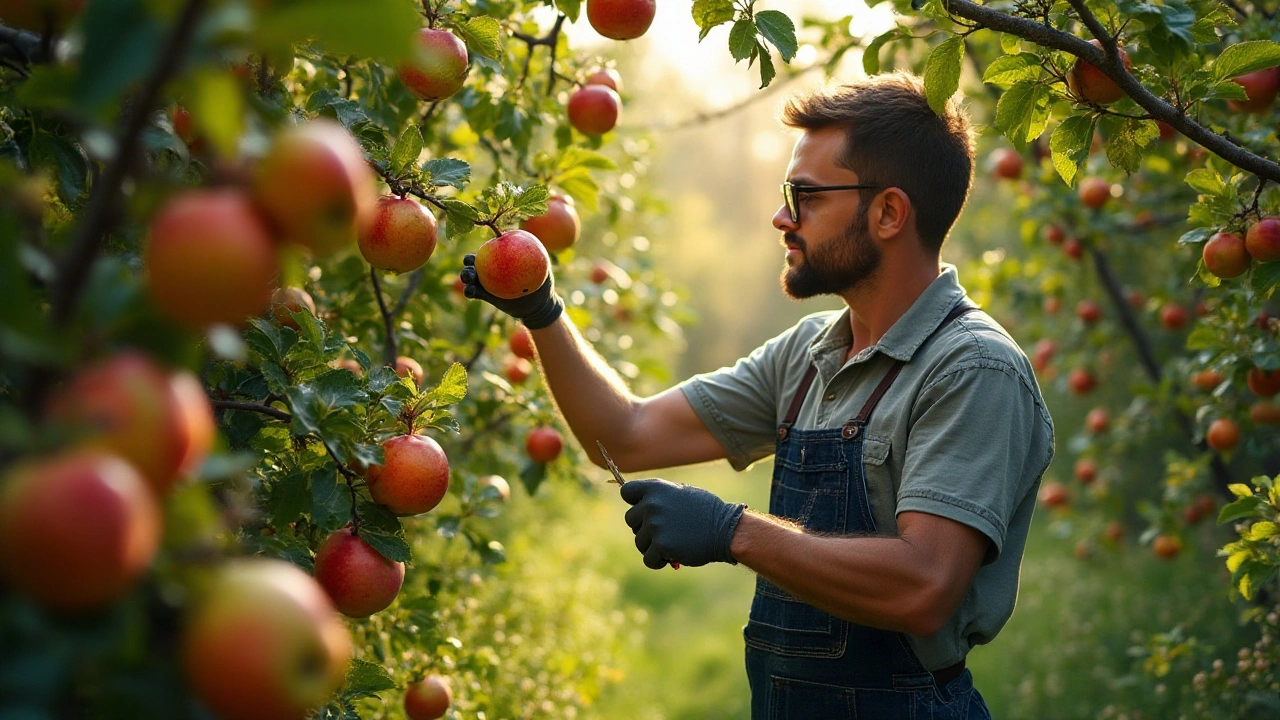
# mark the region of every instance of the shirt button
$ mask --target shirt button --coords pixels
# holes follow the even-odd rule
[[[825,396],[825,400],[828,401],[834,401],[836,398],[836,394],[833,392]]]

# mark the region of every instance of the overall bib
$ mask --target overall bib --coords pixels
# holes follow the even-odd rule
[[[841,619],[799,600],[759,575],[745,635],[747,673],[752,692],[752,720],[836,720],[858,718],[864,720],[962,720],[991,717],[962,663],[931,673],[920,664],[904,633],[871,628]],[[791,520],[810,531],[838,535],[873,534],[877,531],[867,496],[863,467],[863,433],[872,412],[904,365],[900,360],[891,368],[857,416],[835,429],[798,431],[792,428],[817,369],[811,364],[778,431],[769,513]],[[961,304],[946,317],[939,329],[961,314],[978,309]]]

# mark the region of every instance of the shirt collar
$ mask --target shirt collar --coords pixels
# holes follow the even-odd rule
[[[900,317],[871,350],[881,352],[897,360],[909,362],[918,348],[935,332],[945,317],[965,296],[965,290],[959,283],[955,265],[943,263],[940,274],[915,301],[904,315]],[[816,361],[818,356],[837,349],[846,349],[852,344],[852,331],[850,321],[851,310],[847,307],[832,319],[813,341],[810,350],[811,357]]]

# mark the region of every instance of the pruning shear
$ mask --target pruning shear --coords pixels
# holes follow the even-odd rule
[[[626,481],[623,477],[601,442],[597,439],[596,444],[600,452],[613,476],[613,480],[620,486],[625,485]],[[676,562],[670,562],[671,567],[677,570],[682,566]]]

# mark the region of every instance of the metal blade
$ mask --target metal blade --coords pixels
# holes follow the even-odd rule
[[[601,442],[597,439],[596,444],[602,456],[606,462],[617,484],[624,485],[626,481],[619,471],[616,465],[607,452]]]

